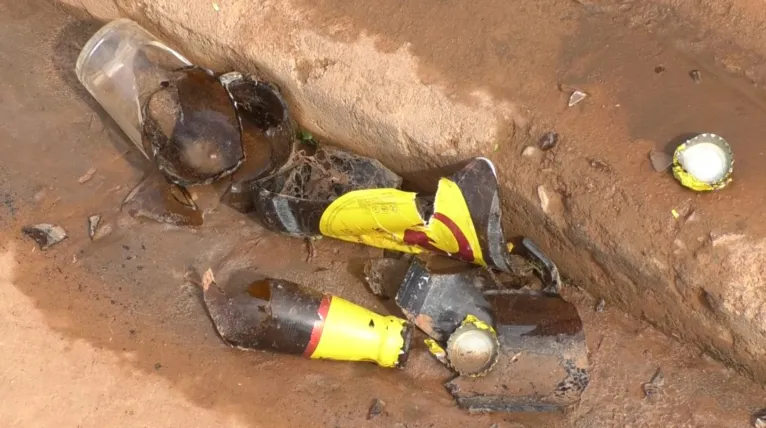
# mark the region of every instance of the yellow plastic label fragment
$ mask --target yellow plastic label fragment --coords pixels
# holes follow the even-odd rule
[[[417,254],[426,251],[447,255],[480,265],[486,265],[468,207],[460,189],[456,183],[447,178],[441,178],[435,198],[434,213],[427,222],[421,217],[416,204],[416,194],[395,189],[373,189],[353,191],[339,197],[324,212],[320,220],[320,230],[323,235],[339,239],[381,248]]]
[[[396,367],[405,344],[402,333],[406,326],[405,320],[392,316],[383,316],[333,295],[324,323],[318,345],[311,355],[311,359],[326,359],[348,361],[367,361],[374,362],[383,367]]]
[[[461,326],[468,324],[472,324],[476,327],[483,330],[487,330],[495,334],[496,333],[493,327],[482,321],[473,315],[468,314],[461,324]]]
[[[433,339],[429,338],[424,340],[424,344],[425,343],[428,349],[431,354],[438,358],[446,356],[446,351]]]

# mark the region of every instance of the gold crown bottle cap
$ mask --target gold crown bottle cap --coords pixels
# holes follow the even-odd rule
[[[451,367],[460,375],[475,376],[481,376],[487,373],[498,359],[499,345],[496,333],[492,327],[469,315],[462,324],[449,338],[446,349],[447,358]]]

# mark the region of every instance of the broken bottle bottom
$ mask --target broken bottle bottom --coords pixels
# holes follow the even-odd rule
[[[246,292],[229,298],[215,283],[209,270],[203,281],[204,301],[216,328],[223,340],[233,346],[244,349],[258,349],[298,355],[314,359],[373,362],[383,367],[401,367],[405,364],[409,350],[412,332],[410,325],[405,320],[392,316],[382,316],[336,296],[325,295],[288,281],[267,279],[252,283]]]
[[[460,406],[472,412],[539,412],[562,411],[578,402],[589,381],[587,350],[582,324],[575,307],[559,297],[542,295],[502,294],[487,296],[492,304],[496,318],[496,328],[500,346],[500,355],[493,369],[483,378],[458,377],[445,384]]]

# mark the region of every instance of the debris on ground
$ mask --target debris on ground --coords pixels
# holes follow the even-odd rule
[[[90,167],[88,171],[79,178],[78,181],[79,184],[83,184],[90,180],[93,177],[97,170],[93,167]]]
[[[733,170],[734,160],[731,148],[726,140],[716,134],[704,133],[689,139],[677,147],[673,156],[673,173],[676,179],[684,186],[696,191],[709,191],[722,189],[732,181],[731,175]]]
[[[753,414],[752,418],[753,426],[756,428],[766,428],[766,408],[762,409],[761,409]]]
[[[375,398],[372,403],[368,411],[367,416],[367,420],[370,420],[381,414],[384,410],[386,402],[380,399]]]
[[[460,406],[472,412],[540,412],[561,411],[578,402],[589,381],[587,350],[582,322],[575,307],[557,296],[520,294],[498,294],[486,296],[491,302],[496,321],[496,329],[500,347],[498,360],[492,370],[483,377],[456,377],[445,385]]]
[[[702,81],[701,73],[700,70],[694,69],[696,70],[692,70],[688,73],[694,83],[699,85]]]
[[[158,169],[171,182],[181,186],[208,184],[235,171],[244,161],[244,154],[239,117],[226,89],[215,76],[200,67],[191,66],[172,73],[172,78],[158,85],[157,90],[148,97],[142,108],[142,133],[144,150]]]
[[[168,182],[180,187],[213,184],[220,188],[224,201],[243,212],[252,211],[252,181],[277,172],[286,165],[293,153],[295,131],[284,100],[275,86],[254,76],[233,72],[220,75],[196,66],[132,21],[121,19],[107,24],[87,43],[78,60],[78,78]],[[155,221],[171,220],[171,224],[180,224],[171,216],[151,215]],[[167,183],[153,179],[151,186],[168,187]],[[121,71],[104,78],[104,68]],[[120,87],[120,95],[116,96],[113,87]],[[159,189],[153,193],[163,194],[169,190]],[[124,62],[133,67],[121,67]],[[163,211],[157,207],[150,212]],[[124,82],[132,82],[126,88]]]
[[[112,232],[114,227],[112,223],[107,221],[104,221],[101,215],[93,215],[88,217],[88,235],[91,241],[95,242],[107,236]]]
[[[403,180],[376,160],[321,146],[305,147],[297,153],[294,149],[298,135],[288,114],[286,103],[275,86],[256,77],[233,72],[218,76],[200,67],[190,65],[162,71],[166,79],[142,89],[147,94],[136,94],[137,100],[122,100],[130,104],[138,100],[140,107],[141,149],[169,184],[152,174],[126,197],[123,209],[133,214],[176,225],[201,225],[202,212],[188,196],[187,186],[215,183],[224,188],[223,200],[242,212],[253,212],[267,228],[291,236],[302,237],[323,236],[416,254],[426,251],[509,272],[507,248],[502,229],[497,177],[494,165],[487,158],[474,158],[454,175],[440,179],[435,196],[425,196],[399,190]],[[554,146],[558,135],[553,131],[543,149]],[[128,134],[135,124],[124,125]],[[144,30],[139,28],[130,30],[136,35]],[[160,65],[152,64],[154,74]]]
[[[598,171],[607,173],[612,171],[611,167],[605,162],[601,160],[593,158],[588,158],[587,160],[590,166]]]
[[[550,197],[548,194],[547,190],[544,185],[539,185],[537,191],[538,197],[540,201],[540,206],[543,212],[547,214],[549,211],[550,201]]]
[[[91,240],[93,240],[93,239],[96,234],[97,229],[99,226],[101,222],[101,216],[99,215],[93,215],[88,217],[88,235]]]
[[[541,150],[545,151],[549,150],[553,148],[557,145],[559,137],[558,133],[554,131],[549,131],[542,136],[539,141],[539,145]]]
[[[595,307],[595,311],[599,313],[603,312],[605,310],[606,304],[605,300],[602,298],[600,298],[596,306]]]
[[[570,108],[574,106],[588,97],[588,94],[582,91],[578,90],[574,90],[571,94],[568,100],[568,107],[571,107]]]
[[[522,156],[527,157],[533,157],[539,154],[541,150],[536,147],[532,146],[527,146],[522,152]]]
[[[374,362],[383,367],[403,367],[408,355],[412,331],[407,321],[393,316],[382,316],[336,296],[324,295],[316,291],[288,281],[273,279],[264,279],[251,283],[247,290],[230,297],[216,284],[212,271],[208,269],[202,277],[203,299],[209,314],[221,338],[230,345],[241,349],[264,350],[300,355],[308,358],[348,361],[367,361]]]
[[[255,199],[255,212],[267,228],[291,236],[301,237],[321,235],[381,248],[416,254],[427,252],[445,255],[482,266],[488,265],[503,271],[509,271],[507,247],[502,231],[497,179],[494,165],[486,158],[475,158],[450,177],[439,180],[438,189],[433,197],[421,196],[416,193],[398,190],[402,179],[376,161],[337,150],[320,147],[313,156],[303,156],[302,160],[295,168],[258,183],[259,190]]]
[[[652,377],[649,382],[643,384],[642,387],[646,398],[650,399],[655,397],[659,395],[664,384],[664,375],[662,371],[658,368]]]
[[[132,117],[115,119],[155,167],[126,197],[121,209],[131,215],[178,226],[201,226],[204,214],[221,202],[259,219],[265,227],[280,234],[307,239],[308,260],[314,257],[313,240],[325,236],[393,251],[407,256],[369,261],[364,271],[372,293],[384,298],[393,297],[406,318],[379,315],[353,303],[285,280],[265,277],[250,282],[246,290],[223,291],[209,268],[201,278],[184,277],[202,287],[204,304],[218,334],[226,344],[242,349],[271,351],[319,359],[374,362],[383,367],[402,367],[407,360],[414,324],[429,337],[425,342],[430,353],[458,375],[446,385],[460,406],[471,411],[556,411],[577,402],[588,381],[587,351],[577,310],[558,296],[562,282],[557,266],[527,237],[514,247],[504,236],[497,172],[492,161],[480,157],[452,166],[453,174],[439,178],[434,194],[401,190],[403,179],[375,159],[324,146],[306,131],[299,131],[277,86],[256,76],[232,72],[219,75],[194,65],[157,41],[164,53],[177,55],[172,67],[151,61],[146,76],[136,74],[135,100],[126,100],[126,110],[140,108]],[[523,153],[527,157],[556,146],[560,135],[551,130],[540,139],[539,148],[528,146]],[[105,226],[100,214],[88,218],[88,236],[95,241]],[[385,402],[376,398],[368,412],[368,420],[383,412]],[[589,95],[574,89],[568,102],[571,108]],[[123,21],[137,37],[152,38],[133,22]],[[78,77],[100,103],[103,99],[78,72]],[[592,166],[608,171],[606,163],[589,159]]]
[[[417,254],[425,252],[442,255],[482,266],[489,266],[505,272],[510,271],[509,254],[503,232],[496,171],[492,162],[485,158],[474,158],[452,176],[440,178],[435,196],[429,197],[396,189],[375,189],[345,194],[333,202],[321,216],[320,227],[323,235],[382,248]]]
[[[176,184],[169,184],[158,171],[153,171],[126,196],[122,204],[122,210],[134,217],[144,217],[160,223],[171,224],[177,226],[200,226],[202,222],[202,210],[199,210],[186,189]]]
[[[561,279],[559,271],[554,262],[547,256],[541,250],[530,238],[523,238],[522,245],[529,259],[533,260],[544,282],[543,292],[551,294],[558,294],[561,287]]]
[[[59,243],[68,237],[65,231],[62,227],[45,223],[27,226],[22,229],[23,233],[33,239],[38,245],[41,250],[45,250]]]
[[[396,296],[396,302],[407,319],[430,337],[425,342],[430,353],[439,361],[450,367],[461,377],[493,376],[501,359],[507,364],[519,362],[522,353],[537,349],[551,359],[549,364],[559,367],[566,356],[558,352],[561,339],[570,344],[566,355],[582,355],[582,359],[565,364],[575,364],[578,369],[573,376],[587,376],[587,355],[581,321],[575,307],[565,302],[556,294],[560,280],[556,266],[532,243],[522,241],[522,247],[529,251],[533,262],[539,264],[538,273],[545,278],[546,287],[541,291],[508,288],[496,278],[485,276],[486,271],[478,268],[448,269],[441,272],[434,270],[424,261],[414,257]],[[518,347],[503,351],[499,329],[503,325],[507,334],[520,336]],[[565,391],[576,387],[562,385]],[[527,335],[540,337],[537,339],[526,339]],[[526,322],[519,327],[519,318]],[[501,323],[497,316],[504,317]],[[504,411],[502,406],[495,411]]]
[[[498,360],[499,344],[496,332],[493,327],[471,315],[467,315],[459,327],[448,338],[446,348],[446,357],[450,367],[461,376],[477,377],[486,375],[493,367]]]
[[[385,257],[368,261],[364,267],[365,279],[371,292],[375,295],[382,298],[387,299],[393,298],[397,293],[405,277],[409,268],[410,262],[410,258],[401,258],[397,259]]]
[[[653,150],[649,154],[649,158],[653,169],[657,172],[662,172],[667,170],[673,163],[673,156],[663,151]]]
[[[428,349],[429,353],[438,361],[444,365],[449,367],[449,361],[447,358],[447,354],[445,349],[437,342],[433,339],[429,338],[428,339],[424,339],[424,343]]]
[[[342,211],[336,208],[344,196],[353,195],[365,196],[373,189],[385,189],[394,192],[401,185],[402,179],[382,165],[379,161],[328,147],[319,147],[312,153],[308,152],[300,154],[293,167],[272,177],[256,182],[257,189],[254,199],[256,214],[265,226],[271,230],[291,236],[307,237],[324,235],[333,236],[324,232],[322,223],[337,223],[328,217],[342,217],[336,221],[341,223],[346,220]],[[351,204],[355,207],[349,215],[361,215],[366,205],[358,206],[357,201],[352,199]],[[358,236],[355,241],[362,239]]]
[[[296,143],[296,131],[285,101],[279,90],[269,82],[263,81],[251,75],[243,75],[237,72],[231,72],[218,77],[233,99],[242,125],[242,133],[245,162],[231,177],[231,184],[222,202],[244,213],[252,212],[254,208],[254,200],[259,182],[294,166],[300,157],[295,153]]]
[[[446,344],[451,334],[457,330],[470,315],[490,326],[495,324],[489,302],[483,296],[481,288],[477,287],[477,281],[482,281],[479,269],[473,269],[456,273],[442,273],[432,272],[424,261],[414,258],[400,287],[395,300],[407,319],[429,336],[441,344]]]
[[[306,245],[306,253],[307,253],[305,261],[309,262],[315,258],[316,254],[316,247],[314,241],[316,240],[312,237],[307,237],[309,238],[304,238],[304,241]]]

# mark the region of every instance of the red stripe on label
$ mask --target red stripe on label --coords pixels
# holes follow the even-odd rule
[[[302,356],[310,358],[315,351],[320,341],[325,323],[329,310],[331,304],[332,296],[324,296],[320,303],[317,313],[320,319],[314,322],[309,342]]]
[[[475,260],[473,251],[468,240],[458,225],[453,220],[442,213],[437,212],[433,214],[433,218],[438,220],[444,224],[451,232],[456,240],[458,245],[458,253],[459,258],[465,261],[472,262]]]

